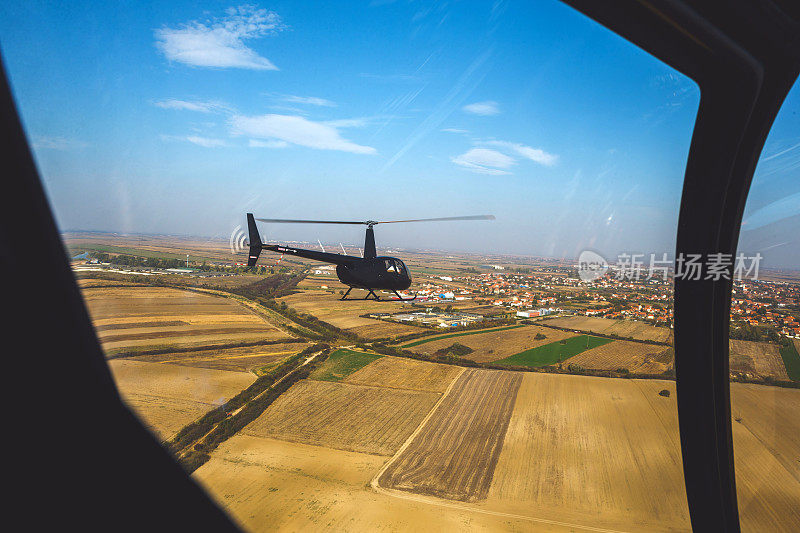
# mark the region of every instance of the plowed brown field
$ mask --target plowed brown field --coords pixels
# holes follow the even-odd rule
[[[574,316],[570,317],[547,319],[543,323],[585,332],[609,335],[618,335],[622,337],[628,337],[639,340],[649,340],[663,342],[671,342],[672,336],[672,330],[668,328],[651,326],[642,322],[630,320],[615,320],[596,317]]]
[[[207,346],[262,340],[278,340],[289,336],[268,323],[249,309],[233,300],[194,292],[168,288],[142,286],[120,287],[100,287],[84,287],[84,296],[103,347],[108,351],[141,350],[151,348]]]
[[[349,376],[345,381],[349,383],[371,385],[378,385],[383,387],[434,392],[444,392],[453,380],[461,371],[458,367],[414,360],[397,357],[386,356],[373,362]]]
[[[379,479],[380,486],[463,501],[475,501],[487,495],[521,380],[521,373],[467,369],[459,377],[453,387],[421,430],[404,450],[396,457]]]
[[[296,343],[275,344],[224,349],[212,349],[154,355],[143,355],[135,357],[136,361],[167,363],[195,367],[235,371],[251,372],[293,354],[301,351],[311,344],[299,342]]]
[[[419,353],[432,354],[438,350],[458,343],[473,348],[473,352],[464,357],[477,362],[490,362],[510,356],[538,346],[575,336],[573,332],[566,332],[554,329],[535,326],[524,326],[524,327],[492,332],[478,333],[437,340],[406,348]],[[545,339],[535,340],[536,333],[545,335]]]
[[[756,374],[761,377],[771,377],[779,380],[790,381],[787,373],[777,345],[764,342],[756,342],[730,339],[730,369],[736,371]]]
[[[573,364],[590,369],[614,370],[624,368],[633,373],[648,374],[659,374],[664,372],[672,366],[673,355],[672,349],[662,346],[626,341],[614,341],[583,352],[566,360],[565,365]]]
[[[245,434],[325,446],[338,449],[385,455],[393,454],[421,422],[441,395],[435,393],[320,381],[308,379],[296,384],[279,398],[257,419],[244,429]]]

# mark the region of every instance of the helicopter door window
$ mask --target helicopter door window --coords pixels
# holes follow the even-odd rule
[[[395,260],[395,267],[398,274],[404,275],[405,273],[405,269],[404,264],[400,261]]]
[[[394,262],[390,260],[386,260],[385,263],[386,267],[386,271],[389,272],[393,273],[397,272]]]

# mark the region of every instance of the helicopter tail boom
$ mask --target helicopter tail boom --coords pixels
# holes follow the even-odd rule
[[[249,234],[249,245],[248,266],[253,267],[256,263],[263,247],[255,221],[254,217],[252,213],[248,213],[247,218]]]

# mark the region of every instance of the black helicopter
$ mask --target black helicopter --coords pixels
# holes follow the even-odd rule
[[[382,301],[375,291],[386,290],[394,292],[397,298],[389,301],[411,301],[417,297],[404,298],[396,291],[408,289],[411,284],[411,277],[408,269],[399,258],[384,256],[377,256],[373,228],[376,224],[439,221],[470,220],[495,220],[494,215],[479,215],[406,220],[380,221],[329,221],[255,218],[251,212],[247,216],[249,235],[249,251],[248,266],[255,266],[262,249],[283,254],[290,254],[309,259],[335,264],[337,276],[341,282],[349,286],[348,291],[340,298],[345,301],[352,288],[359,288],[369,291],[363,300],[372,299]],[[262,243],[256,224],[256,220],[271,223],[305,223],[363,225],[367,225],[363,257],[361,257],[302,249],[279,245],[270,245]]]

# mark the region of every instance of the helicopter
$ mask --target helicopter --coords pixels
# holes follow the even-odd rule
[[[349,287],[340,300],[411,301],[416,299],[416,294],[410,298],[403,298],[397,291],[409,289],[411,282],[411,275],[403,261],[395,257],[377,256],[373,227],[378,224],[467,220],[495,220],[494,215],[480,215],[385,221],[333,221],[255,218],[252,213],[247,213],[249,237],[249,248],[248,267],[255,266],[261,252],[265,250],[283,254],[288,254],[336,265],[336,274],[340,281]],[[272,244],[264,244],[261,240],[255,221],[271,223],[336,224],[359,225],[367,225],[365,243],[362,257],[331,253]],[[354,287],[369,291],[364,298],[347,298]],[[381,299],[375,290],[392,291],[397,298]]]

